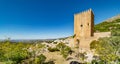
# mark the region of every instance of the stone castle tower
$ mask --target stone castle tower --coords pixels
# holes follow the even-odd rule
[[[84,44],[84,42],[80,42],[81,39],[86,39],[91,37],[94,36],[94,29],[93,31],[94,25],[94,15],[91,9],[88,10],[81,13],[75,14],[74,15],[74,36],[75,34],[74,41],[74,45],[78,45],[79,43]]]

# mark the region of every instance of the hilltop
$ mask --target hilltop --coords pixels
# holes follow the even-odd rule
[[[120,14],[117,15],[112,17],[104,21],[108,22],[112,22],[116,20],[116,19],[120,19]]]

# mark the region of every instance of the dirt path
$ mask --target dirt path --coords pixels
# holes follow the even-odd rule
[[[55,64],[69,64],[69,62],[65,60],[62,56],[61,54],[60,56],[60,52],[46,52],[43,54],[47,57],[46,61],[54,60]]]

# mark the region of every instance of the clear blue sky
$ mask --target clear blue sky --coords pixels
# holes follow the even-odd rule
[[[73,17],[74,13],[77,13],[86,10],[90,8],[94,11],[95,17],[95,23],[99,23],[104,20],[113,16],[120,14],[120,0],[0,0],[0,39],[5,39],[6,37],[10,37],[13,39],[40,39],[55,38],[64,37],[73,35]]]

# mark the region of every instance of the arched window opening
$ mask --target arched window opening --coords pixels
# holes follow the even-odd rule
[[[77,44],[78,46],[80,42],[78,38],[77,40]]]

